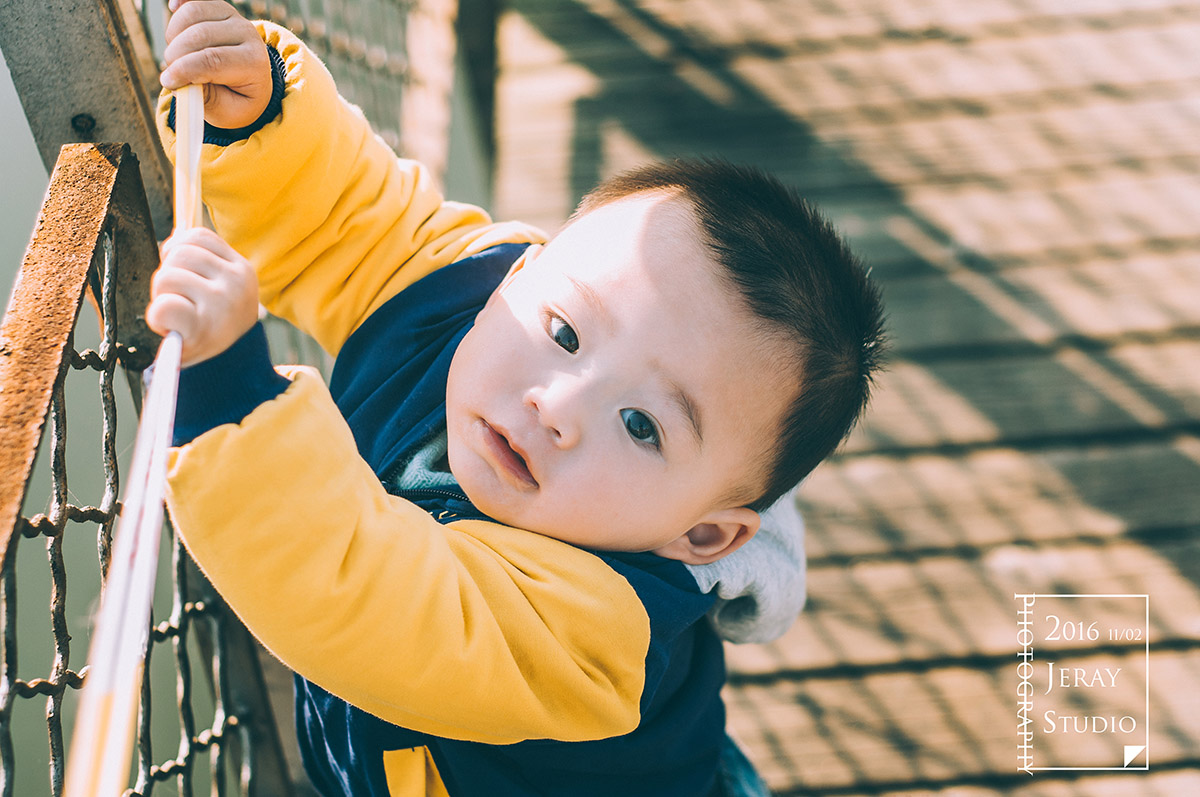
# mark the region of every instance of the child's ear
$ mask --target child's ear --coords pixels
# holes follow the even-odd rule
[[[720,559],[738,549],[752,538],[759,528],[761,517],[757,512],[745,507],[731,507],[710,512],[702,520],[681,536],[654,551],[657,555],[695,565],[709,564]]]

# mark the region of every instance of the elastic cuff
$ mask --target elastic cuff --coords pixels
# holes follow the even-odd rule
[[[238,141],[245,140],[271,122],[280,114],[286,89],[286,68],[283,58],[273,46],[266,45],[271,66],[272,76],[272,95],[262,114],[250,125],[236,129],[219,128],[205,122],[204,129],[203,143],[227,146]],[[175,118],[176,110],[175,97],[172,96],[167,122],[169,128],[175,131]]]
[[[180,376],[173,441],[174,446],[184,445],[205,432],[222,424],[240,422],[257,407],[283,393],[291,382],[272,369],[264,326],[260,321],[221,355],[184,369]]]

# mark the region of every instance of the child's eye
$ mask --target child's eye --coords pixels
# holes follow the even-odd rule
[[[576,333],[563,319],[553,314],[548,314],[547,332],[557,345],[570,353],[578,352],[579,342]]]
[[[620,413],[628,434],[636,441],[650,445],[656,449],[661,448],[661,442],[658,430],[653,420],[640,410],[632,409],[622,409]]]

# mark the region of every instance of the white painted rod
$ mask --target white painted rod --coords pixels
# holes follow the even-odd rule
[[[163,504],[168,452],[172,438],[183,339],[172,331],[163,340],[156,355],[139,425],[109,570],[91,646],[86,678],[68,759],[64,794],[68,797],[118,797],[127,787],[151,612],[164,512]],[[203,96],[200,86],[188,86],[176,92],[175,232],[201,225],[199,163],[203,131]]]

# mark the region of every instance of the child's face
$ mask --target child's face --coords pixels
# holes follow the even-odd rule
[[[453,473],[474,505],[497,520],[587,547],[608,550],[655,550],[751,497],[764,478],[763,458],[794,388],[775,346],[764,346],[747,310],[721,282],[686,201],[660,193],[642,194],[601,207],[577,219],[544,248],[533,248],[493,295],[454,355],[447,390],[449,460]]]

